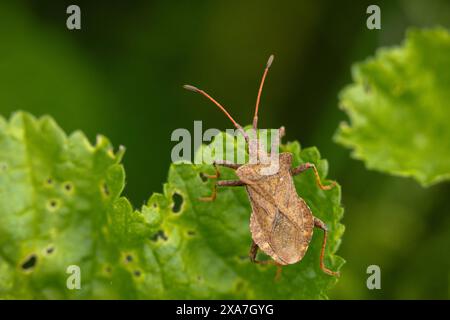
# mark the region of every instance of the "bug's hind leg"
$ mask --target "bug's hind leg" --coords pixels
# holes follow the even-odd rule
[[[213,201],[216,199],[217,195],[217,186],[227,186],[231,187],[236,186],[243,186],[246,184],[240,180],[221,180],[223,181],[219,181],[215,182],[211,196],[198,198],[200,201],[207,202]]]
[[[257,252],[259,247],[258,246],[255,242],[255,241],[252,240],[251,249],[250,247],[249,255],[250,261],[254,263],[257,263],[256,258]]]
[[[324,235],[320,256],[320,267],[323,271],[329,275],[339,277],[341,273],[332,271],[326,267],[325,267],[323,259],[324,259],[324,255],[327,238],[327,233],[328,231],[326,226],[324,222],[323,222],[319,219],[315,217],[314,218],[314,226],[324,231]]]
[[[262,261],[256,260],[256,256],[259,248],[257,244],[252,240],[251,249],[250,247],[249,255],[250,261],[254,263],[264,265],[271,264],[277,266],[277,269],[276,274],[274,280],[277,281],[280,279],[282,270],[282,266],[276,262],[272,260],[266,260]]]
[[[314,175],[315,173],[316,182],[320,189],[325,190],[329,190],[333,188],[336,184],[335,180],[329,185],[322,185],[320,177],[318,172],[317,169],[313,163],[304,163],[295,168],[292,168],[291,171],[292,176],[294,176],[299,174],[309,169],[313,169]]]

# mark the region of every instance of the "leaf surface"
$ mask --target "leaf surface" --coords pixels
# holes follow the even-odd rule
[[[352,150],[352,156],[363,161],[368,168],[399,176],[412,177],[425,186],[450,179],[450,128],[449,124],[450,114],[450,35],[447,30],[440,28],[423,30],[410,30],[402,46],[379,50],[376,56],[353,66],[352,72],[354,83],[343,89],[340,94],[340,105],[350,118],[350,123],[342,123],[335,137],[336,141]]]
[[[0,118],[0,298],[37,298],[52,299],[105,298],[138,299],[267,298],[326,298],[326,291],[338,280],[323,273],[319,267],[319,254],[323,236],[321,231],[316,231],[305,258],[298,264],[284,267],[280,282],[274,282],[276,267],[255,265],[249,262],[248,252],[251,241],[249,229],[250,206],[244,188],[220,189],[216,202],[210,203],[199,202],[198,198],[210,194],[213,181],[203,181],[201,173],[213,173],[212,165],[172,164],[162,194],[155,193],[140,210],[134,210],[127,199],[121,196],[125,181],[124,169],[120,163],[123,153],[122,147],[114,154],[112,146],[106,138],[99,136],[95,145],[91,145],[80,131],[67,136],[49,116],[37,119],[26,113],[18,112],[8,121]],[[339,222],[343,213],[340,203],[340,186],[325,192],[316,187],[313,172],[306,172],[294,178],[298,193],[305,199],[315,215],[326,223],[330,231],[325,262],[331,269],[338,270],[344,261],[335,254],[344,228]],[[301,150],[298,142],[283,145],[283,150],[294,153],[295,165],[307,161],[316,163],[324,180],[327,172],[327,162],[321,159],[316,147]],[[81,289],[68,290],[73,274],[66,272],[70,265],[79,266],[81,273]],[[222,169],[222,179],[236,178],[232,170]]]

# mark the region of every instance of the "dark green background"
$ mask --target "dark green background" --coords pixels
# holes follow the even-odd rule
[[[170,164],[171,132],[177,128],[193,129],[193,120],[204,120],[204,128],[231,128],[228,120],[202,98],[180,89],[185,82],[201,86],[228,107],[242,125],[250,124],[258,85],[267,57],[274,52],[276,58],[266,84],[261,106],[260,123],[262,127],[287,126],[287,140],[299,140],[303,146],[316,146],[330,163],[330,177],[342,183],[346,231],[339,254],[347,260],[340,282],[331,293],[331,298],[361,299],[450,298],[450,235],[449,184],[445,183],[424,189],[412,180],[392,177],[366,170],[361,162],[350,159],[350,152],[333,143],[332,137],[339,123],[347,118],[338,108],[337,94],[350,80],[350,64],[372,55],[378,47],[400,44],[408,26],[450,26],[450,3],[446,1],[297,1],[49,1],[30,1],[0,2],[0,113],[7,117],[16,109],[26,110],[36,115],[51,114],[68,133],[81,128],[93,142],[97,133],[105,134],[116,145],[126,145],[127,151],[124,161],[127,174],[126,194],[137,207],[144,203],[153,191],[161,191]],[[69,31],[66,27],[66,6],[78,3],[82,12],[82,31]],[[382,289],[370,291],[366,287],[366,267],[372,264],[380,265],[382,274]],[[382,30],[366,29],[366,8],[370,3],[381,6]]]

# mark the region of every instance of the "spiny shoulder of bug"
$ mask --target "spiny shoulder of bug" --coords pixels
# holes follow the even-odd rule
[[[242,163],[236,164],[236,167],[231,167],[242,181],[248,184],[252,184],[264,180],[266,184],[274,180],[278,180],[283,181],[283,176],[290,175],[292,174],[291,169],[293,157],[293,154],[289,152],[283,152],[279,153],[279,145],[281,141],[274,146],[273,144],[269,152],[263,145],[259,145],[256,139],[247,141],[244,145],[236,146],[245,149],[247,158]],[[220,164],[220,160],[214,165]],[[216,172],[218,170],[216,166]]]

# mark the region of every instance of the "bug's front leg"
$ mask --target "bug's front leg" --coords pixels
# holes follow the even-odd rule
[[[215,169],[215,174],[213,175],[203,174],[203,176],[209,179],[216,179],[220,177],[220,172],[218,168],[218,166],[221,166],[234,169],[238,169],[241,165],[232,163],[225,161],[215,161],[214,160],[213,165]]]
[[[198,199],[201,201],[208,202],[213,201],[216,199],[217,195],[217,186],[227,186],[231,187],[238,186],[245,186],[246,184],[240,180],[220,180],[222,181],[217,181],[214,185],[212,195],[208,197],[202,197]]]
[[[320,268],[326,273],[332,276],[340,277],[338,276],[340,276],[339,272],[335,272],[331,270],[326,267],[325,266],[323,261],[324,257],[325,248],[327,240],[327,233],[328,231],[326,226],[324,222],[323,222],[319,219],[315,217],[314,218],[314,226],[324,231],[324,236],[321,250],[320,259]]]
[[[236,164],[231,162],[225,161],[220,161],[218,160],[213,162],[214,165],[219,165],[225,167],[234,169],[238,169],[241,165],[242,164]]]
[[[202,197],[198,200],[207,202],[208,201],[213,201],[216,199],[217,193],[217,186],[241,186],[245,185],[244,183],[239,180],[234,181],[228,180],[222,180],[224,181],[219,181],[214,184],[213,188],[212,195],[208,197]],[[215,173],[216,174],[212,175],[203,174],[203,176],[209,179],[216,179],[220,177],[220,172],[218,168],[218,165],[234,169],[238,169],[241,165],[240,164],[236,164],[225,161],[215,161],[214,160],[213,165],[215,169]]]
[[[313,169],[316,178],[316,182],[320,189],[325,190],[329,190],[335,186],[337,182],[333,181],[330,185],[322,185],[319,174],[317,170],[317,169],[313,163],[304,163],[295,168],[292,168],[291,171],[292,176],[298,175],[299,174],[309,169]]]

